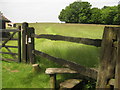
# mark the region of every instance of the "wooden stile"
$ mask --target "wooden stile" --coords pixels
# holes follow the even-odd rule
[[[83,75],[96,80],[97,76],[97,71],[94,69],[83,66],[78,64],[74,62],[72,62],[68,60],[66,60],[59,58],[54,57],[42,52],[35,50],[34,53],[36,55],[43,56],[41,57],[47,58],[47,59],[57,63],[60,65],[64,66],[77,71],[77,72],[82,74]]]
[[[120,27],[105,27],[103,37],[103,39],[95,39],[83,38],[77,37],[79,38],[73,37],[63,36],[59,35],[43,34],[39,35],[35,35],[35,29],[32,27],[28,27],[28,22],[27,24],[26,22],[22,24],[22,30],[20,25],[18,28],[19,29],[13,30],[15,29],[5,30],[7,29],[3,30],[3,28],[0,32],[13,32],[10,37],[1,39],[3,40],[2,46],[1,44],[0,49],[3,47],[5,47],[6,48],[8,52],[0,52],[0,53],[5,54],[9,54],[15,57],[15,55],[18,55],[18,62],[22,62],[21,61],[28,63],[34,64],[35,62],[35,54],[41,56],[59,64],[63,66],[68,67],[67,69],[63,68],[60,69],[52,68],[47,69],[48,71],[47,75],[48,73],[50,76],[51,89],[56,89],[56,74],[59,73],[79,73],[85,77],[94,79],[95,81],[97,78],[97,82],[96,87],[97,89],[101,89],[101,88],[106,90],[106,88],[109,89],[113,89],[113,88],[116,90],[116,89],[120,90]],[[44,38],[54,40],[60,40],[78,43],[95,46],[97,47],[101,47],[101,51],[100,64],[99,71],[96,70],[92,68],[88,68],[84,66],[78,64],[74,62],[68,61],[70,60],[65,60],[60,58],[54,57],[40,51],[35,50],[34,40],[35,36],[37,38]],[[11,46],[5,44],[10,40],[18,40],[18,46]],[[18,48],[18,53],[14,53],[8,48]],[[17,33],[15,32],[17,32],[18,34],[18,39],[12,37]],[[22,32],[22,53],[21,50],[21,30]],[[17,60],[7,59],[3,59],[1,60],[10,61],[15,61]],[[36,66],[32,66],[35,68],[36,70]],[[21,58],[22,55],[22,60]],[[69,68],[71,69],[68,69]],[[53,71],[50,71],[51,70]]]

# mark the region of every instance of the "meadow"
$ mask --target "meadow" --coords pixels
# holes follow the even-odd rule
[[[44,58],[36,56],[37,63],[39,64],[41,68],[41,72],[39,73],[34,73],[32,70],[32,65],[28,64],[11,62],[12,63],[4,62],[3,60],[2,65],[2,87],[5,88],[49,88],[49,76],[44,73],[46,68],[55,67],[63,67],[59,65]],[[53,41],[46,39],[42,39],[35,39],[35,49],[46,53],[50,55],[75,62],[84,66],[91,67],[96,67],[96,69],[99,65],[100,49],[100,48],[92,46],[75,43],[63,41]],[[92,25],[86,24],[72,24],[54,23],[30,23],[29,26],[35,28],[35,33],[39,35],[40,34],[48,34],[59,35],[77,37],[81,37],[95,39],[102,39],[103,29],[104,31],[104,25],[98,25],[90,24]],[[58,75],[57,80],[59,81],[58,83],[64,80],[65,79],[73,77],[70,75],[65,74],[67,75]],[[13,45],[13,41],[11,41],[7,44],[11,45],[9,44]],[[2,56],[5,57],[10,57],[12,56],[4,55]],[[13,51],[17,52],[18,51],[13,49]],[[14,42],[14,45],[18,43],[16,42]],[[5,49],[3,48],[2,50],[4,51]]]

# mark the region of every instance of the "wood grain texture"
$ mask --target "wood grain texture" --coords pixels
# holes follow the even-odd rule
[[[109,27],[105,27],[104,33],[103,35],[102,46],[101,51],[100,66],[98,74],[97,83],[96,88],[111,88],[111,87],[108,83],[109,80],[115,77],[115,71],[116,59],[117,51],[116,47],[113,46],[115,40],[116,42],[117,38],[116,39],[117,30],[115,28]]]

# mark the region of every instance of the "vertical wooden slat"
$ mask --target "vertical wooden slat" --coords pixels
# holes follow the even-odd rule
[[[18,26],[18,30],[19,28],[20,32],[18,32],[18,62],[21,62],[21,26]]]
[[[30,62],[30,63],[34,64],[35,62],[34,56],[35,57],[33,53],[32,52],[34,49],[34,37],[32,37],[32,34],[36,33],[35,32],[34,28],[30,27],[28,29],[27,27],[28,38],[28,42],[27,40],[28,44],[28,58]]]
[[[117,90],[115,89],[120,90],[120,27],[118,30],[117,40],[118,40],[117,53],[116,67],[115,78],[115,88],[114,86],[115,90]]]
[[[28,25],[29,24],[25,22],[25,23],[22,24],[22,30],[23,28],[22,35],[22,58],[23,62],[27,62],[27,42],[26,38],[27,40],[26,36],[27,37],[26,33]]]
[[[116,54],[115,56],[116,52],[115,54],[116,51],[114,45],[113,47],[113,43],[116,39],[116,30],[115,32],[114,28],[110,27],[105,27],[104,33],[103,36],[101,51],[100,65],[98,74],[96,87],[97,89],[106,88],[111,88],[109,84],[108,86],[108,81],[113,78],[114,78],[115,62],[116,62],[115,58],[116,60]]]

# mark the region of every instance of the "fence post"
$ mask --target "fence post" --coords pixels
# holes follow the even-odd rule
[[[27,50],[28,54],[28,58],[31,64],[34,64],[35,62],[35,58],[33,57],[35,57],[33,53],[32,53],[34,49],[34,37],[31,36],[34,34],[35,34],[35,29],[32,27],[28,27],[27,29],[27,33],[28,37],[27,35],[28,40],[27,43],[28,41],[27,45],[28,49]]]
[[[97,83],[96,88],[98,88],[98,89],[99,90],[99,88],[104,88],[104,89],[107,88],[112,88],[111,85],[109,85],[108,81],[111,79],[113,79],[115,75],[114,71],[115,69],[116,59],[116,55],[117,51],[115,46],[114,48],[114,43],[117,41],[116,30],[115,31],[113,27],[105,27],[104,33],[103,36],[101,51],[100,66],[97,79]]]
[[[116,68],[115,73],[115,88],[114,86],[115,90],[120,90],[120,28],[118,28],[117,41],[118,39],[117,50],[117,56],[116,63],[116,67],[115,70]]]
[[[20,31],[18,33],[18,62],[21,62],[21,26],[18,26],[18,28]]]
[[[26,64],[28,59],[27,48],[27,32],[26,34],[27,31],[28,23],[24,22],[22,25],[22,30],[23,28],[22,35],[22,58],[23,62],[26,62]]]

